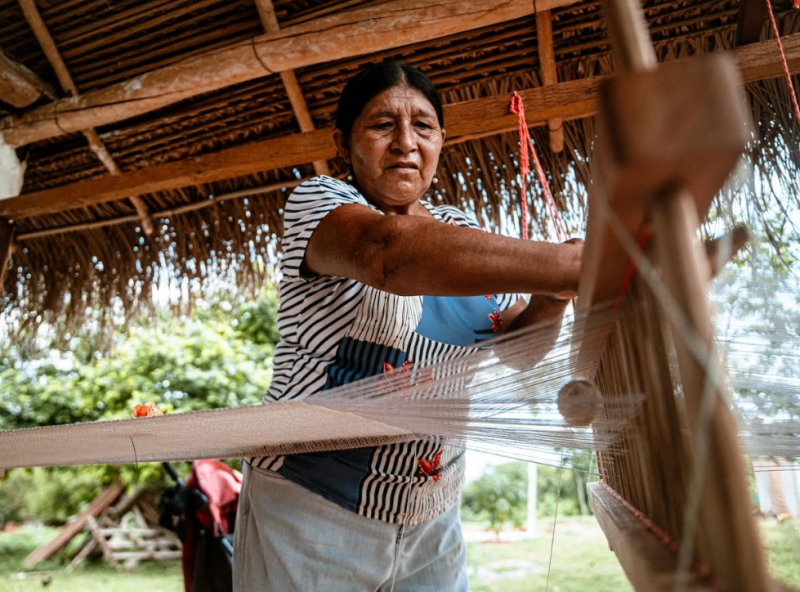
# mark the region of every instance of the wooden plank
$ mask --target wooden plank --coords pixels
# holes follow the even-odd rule
[[[676,556],[626,507],[599,483],[591,483],[587,485],[591,508],[608,541],[610,548],[616,555],[628,578],[635,589],[650,592],[674,592],[678,562]],[[714,588],[699,581],[693,576],[686,584],[683,592],[714,592]],[[781,582],[771,581],[767,592],[794,592],[791,588]]]
[[[538,53],[541,73],[541,82],[543,86],[552,86],[558,83],[557,73],[554,49],[552,25],[552,14],[549,10],[536,13]],[[557,153],[563,151],[564,144],[563,133],[563,119],[552,119],[548,121],[550,148],[552,152]]]
[[[621,74],[603,90],[604,112],[599,122],[595,185],[589,203],[587,241],[579,291],[579,309],[588,311],[593,304],[609,301],[617,296],[630,261],[625,250],[605,221],[602,209],[613,211],[630,234],[644,241],[653,232],[648,220],[652,199],[669,185],[682,184],[691,188],[698,213],[704,217],[712,200],[737,162],[748,139],[745,123],[748,119],[742,103],[728,99],[740,96],[736,72],[728,55],[712,54],[686,62],[679,67],[638,74]]]
[[[599,483],[590,483],[587,487],[592,510],[607,539],[611,549],[617,556],[629,580],[636,590],[655,592],[673,592],[675,584],[678,562],[676,556],[626,507]],[[712,588],[702,584],[693,577],[687,584],[684,592],[711,592]]]
[[[86,520],[87,525],[91,533],[93,538],[101,549],[104,558],[107,563],[112,566],[116,564],[114,554],[112,549],[105,537],[101,532],[97,523],[94,517],[90,515]]]
[[[29,568],[48,559],[64,547],[79,533],[86,527],[90,518],[95,519],[118,499],[124,491],[124,487],[120,485],[114,485],[104,489],[87,509],[61,529],[53,539],[27,556],[24,561],[24,566]]]
[[[0,125],[7,143],[18,146],[89,128],[106,125],[158,109],[185,99],[272,74],[427,41],[524,17],[531,14],[532,4],[522,0],[439,0],[433,4],[428,0],[398,0],[387,11],[387,5],[368,6],[332,15],[186,59],[79,97],[71,97],[18,116],[7,117]],[[540,0],[536,10],[545,10],[570,4],[576,0]]]
[[[17,108],[23,108],[35,103],[43,94],[52,98],[56,96],[52,87],[23,65],[11,59],[0,50],[0,100]]]
[[[9,218],[23,218],[92,205],[157,191],[166,191],[196,184],[217,181],[334,157],[336,153],[328,130],[316,130],[274,139],[270,139],[124,174],[117,177],[92,179],[0,201],[0,215]],[[552,119],[572,120],[592,116],[598,112],[600,89],[608,77],[600,76],[519,91],[526,105],[526,118],[530,126],[542,125]],[[517,118],[509,113],[509,96],[496,97],[445,105],[444,109],[449,145],[473,138],[517,130]],[[737,61],[741,78],[746,82],[783,76],[780,55],[774,41],[766,41],[741,48],[731,53]],[[800,72],[800,33],[783,38],[788,60],[794,72]],[[686,61],[675,61],[663,66],[665,70],[679,67]]]

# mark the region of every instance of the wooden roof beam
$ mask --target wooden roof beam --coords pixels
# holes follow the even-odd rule
[[[333,158],[335,151],[328,128],[248,144],[216,152],[113,176],[86,180],[0,201],[0,217],[22,218],[48,214],[125,198],[129,195],[165,191],[257,173],[272,169],[294,166],[318,160]],[[599,76],[520,91],[523,101],[531,107],[525,111],[529,126],[541,125],[552,119],[574,120],[597,114],[600,86],[609,77]],[[471,139],[516,130],[518,126],[517,117],[509,113],[509,96],[489,98],[445,105],[445,117],[449,121],[447,145]],[[783,76],[781,58],[774,39],[739,48],[732,53],[737,60],[742,81],[749,82]],[[794,72],[800,72],[800,33],[783,37],[789,67]]]
[[[23,108],[32,105],[44,94],[52,99],[57,97],[54,90],[50,85],[42,80],[33,72],[23,65],[11,59],[0,49],[0,100],[16,108]]]
[[[300,128],[302,132],[314,131],[315,127],[293,68],[280,73],[285,88]],[[278,33],[280,29],[272,0],[254,0],[265,32],[271,34]],[[330,168],[325,160],[313,161],[313,166],[316,174],[330,176]]]
[[[74,96],[79,96],[77,87],[36,5],[34,0],[18,0],[27,21],[33,31],[49,62],[56,74],[62,89]],[[112,175],[121,175],[121,170],[93,127],[81,130],[88,142],[91,150]],[[132,195],[128,198],[135,209],[145,235],[152,235],[154,231],[154,225],[143,200],[137,195]]]
[[[19,146],[90,128],[107,125],[162,108],[182,100],[283,71],[369,54],[431,40],[529,16],[533,9],[530,0],[438,0],[433,4],[428,0],[399,0],[392,3],[358,8],[287,28],[180,61],[122,82],[75,97],[69,97],[18,116],[6,117],[0,124],[6,143]],[[577,0],[537,0],[536,10],[546,10],[575,3]]]
[[[554,46],[552,24],[552,12],[547,10],[536,13],[537,31],[537,43],[541,74],[541,82],[543,86],[551,86],[558,83]],[[548,121],[550,148],[553,153],[560,153],[564,149],[563,119],[552,119]]]
[[[764,0],[741,0],[738,16],[735,42],[737,46],[751,44],[759,41],[762,28],[767,18],[767,8]]]

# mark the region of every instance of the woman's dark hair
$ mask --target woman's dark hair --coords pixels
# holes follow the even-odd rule
[[[355,121],[369,101],[382,92],[395,86],[406,85],[417,90],[429,101],[436,111],[439,126],[444,127],[444,119],[441,100],[437,91],[431,80],[420,69],[392,60],[386,60],[358,73],[348,81],[339,99],[336,115],[336,127],[342,131],[348,140]]]

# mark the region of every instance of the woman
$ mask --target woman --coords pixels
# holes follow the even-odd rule
[[[282,339],[274,354],[274,377],[264,401],[293,400],[434,356],[458,356],[506,327],[518,327],[561,315],[576,287],[582,246],[573,242],[561,245],[512,239],[483,232],[471,218],[452,206],[433,206],[422,198],[431,186],[445,136],[441,101],[431,81],[419,69],[386,61],[355,76],[345,87],[338,106],[333,140],[351,172],[347,182],[320,176],[305,182],[292,193],[286,205],[278,321]],[[236,532],[234,587],[237,591],[374,592],[379,590],[457,592],[468,589],[465,567],[466,553],[457,512],[464,465],[463,451],[432,442],[413,442],[367,449],[251,459],[246,464]],[[516,293],[534,293],[528,305]]]

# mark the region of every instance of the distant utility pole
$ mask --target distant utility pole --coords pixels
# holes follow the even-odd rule
[[[527,518],[527,533],[532,536],[536,535],[537,531],[537,464],[533,462],[528,462],[528,473]]]

